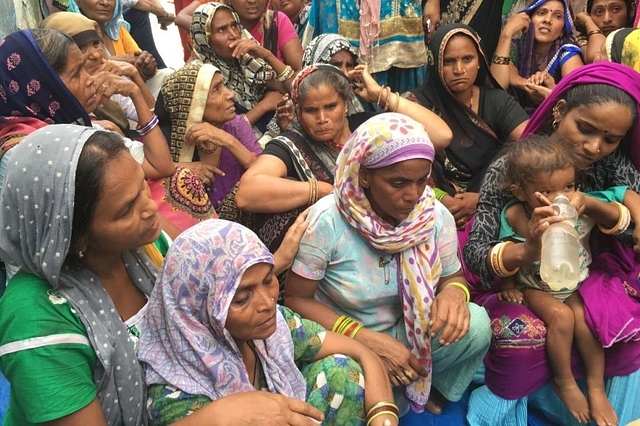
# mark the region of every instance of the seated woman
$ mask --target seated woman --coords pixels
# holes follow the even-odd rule
[[[583,64],[580,48],[574,44],[572,33],[574,29],[571,8],[567,0],[538,0],[513,16],[504,26],[492,61],[491,72],[498,82],[505,90],[511,87],[515,88],[519,102],[530,115],[548,92],[534,87],[539,85],[551,90],[562,77]],[[522,31],[526,32],[518,39],[514,38]]]
[[[138,86],[146,101],[142,108],[153,109],[155,105],[155,99],[153,95],[148,89],[136,67],[128,63],[106,59],[104,47],[97,23],[81,14],[68,12],[59,12],[51,15],[41,22],[40,27],[58,30],[73,38],[82,53],[85,68],[89,74],[93,75],[101,71],[108,71],[120,76],[126,76]],[[129,120],[137,123],[139,120],[135,105],[131,99],[115,93],[105,106],[96,108],[93,114],[99,119],[110,121],[117,125],[123,135],[127,135],[129,130]]]
[[[606,60],[628,66],[638,72],[640,72],[640,29],[628,28],[622,28],[611,33],[607,36],[605,45],[603,46],[604,54]]]
[[[257,136],[262,136],[274,114],[277,103],[286,91],[284,83],[289,83],[294,75],[293,68],[283,63],[269,50],[261,46],[243,27],[237,14],[229,6],[219,3],[206,3],[196,8],[191,23],[191,32],[197,57],[206,63],[211,63],[221,70],[225,84],[234,94],[237,111],[243,113],[256,132]]]
[[[337,160],[335,186],[332,194],[318,201],[310,210],[308,227],[285,285],[285,304],[303,316],[335,330],[348,330],[345,334],[363,343],[381,357],[395,389],[396,401],[403,415],[408,409],[407,401],[419,412],[423,411],[431,391],[430,411],[439,412],[443,402],[435,389],[451,401],[459,401],[482,361],[490,341],[489,319],[484,309],[469,303],[469,294],[458,257],[458,247],[453,217],[435,198],[433,191],[427,184],[435,151],[423,127],[415,121],[399,114],[381,114],[366,121],[350,137]],[[358,327],[343,326],[355,323]]]
[[[168,424],[196,413],[212,401],[241,392],[265,390],[308,402],[322,412],[324,416],[313,416],[326,425],[397,425],[397,407],[393,404],[390,384],[380,359],[362,345],[308,320],[304,320],[287,308],[277,305],[278,284],[274,272],[274,263],[272,255],[254,233],[238,224],[222,220],[214,220],[201,223],[182,233],[172,244],[150,300],[148,323],[140,338],[140,359],[145,365],[150,402],[149,409],[151,424]]]
[[[511,197],[498,186],[504,179],[504,158],[492,162],[485,177],[472,230],[464,251],[466,263],[470,271],[479,275],[481,282],[476,287],[476,302],[487,308],[492,322],[493,339],[485,364],[485,385],[472,392],[467,419],[472,424],[486,425],[503,424],[525,425],[527,405],[544,410],[553,423],[573,424],[573,417],[547,384],[552,376],[545,349],[546,331],[542,322],[527,307],[499,300],[493,278],[514,274],[520,268],[530,266],[537,258],[534,252],[540,248],[540,237],[547,225],[562,220],[557,216],[549,217],[533,216],[529,224],[530,236],[522,243],[504,245],[499,241],[500,209]],[[582,191],[596,191],[615,186],[626,186],[637,192],[640,188],[640,174],[625,152],[637,153],[636,141],[640,140],[640,130],[637,119],[640,102],[640,83],[637,72],[621,65],[605,62],[599,62],[581,67],[563,79],[532,117],[523,134],[544,133],[570,144],[586,165],[580,183]],[[640,287],[637,280],[640,264],[632,249],[600,235],[600,241],[592,246],[593,258],[590,274],[578,291],[583,300],[588,327],[599,338],[605,350],[606,393],[622,425],[640,417],[640,404],[636,395],[640,385],[640,337],[637,331],[622,342],[615,331],[627,321],[618,314],[604,309],[600,300],[613,298],[636,312],[632,325],[640,319]],[[574,375],[584,378],[584,373],[578,360],[574,359]]]
[[[591,63],[602,59],[600,55],[602,47],[606,37],[612,32],[621,28],[628,27],[632,27],[633,19],[635,12],[635,6],[633,0],[587,0],[585,7],[585,11],[578,13],[576,17],[576,28],[580,33],[576,38],[576,42],[582,49],[585,63]]]
[[[443,150],[436,153],[433,176],[438,198],[454,216],[457,227],[464,227],[475,212],[481,182],[487,167],[506,140],[518,140],[528,120],[528,116],[516,100],[502,89],[492,76],[477,33],[471,27],[461,24],[447,24],[438,28],[430,39],[429,48],[433,59],[429,61],[428,76],[426,83],[412,91],[416,101],[438,114],[454,132],[452,142]]]
[[[254,215],[256,229],[259,236],[272,251],[279,246],[280,240],[290,221],[300,211],[332,191],[334,166],[337,156],[351,133],[372,114],[366,113],[347,115],[347,104],[352,95],[352,88],[344,74],[334,66],[321,64],[305,68],[297,76],[292,85],[292,102],[296,109],[297,122],[288,130],[268,143],[263,154],[241,179],[236,198],[237,207],[250,213],[263,213],[260,218]],[[451,134],[445,123],[434,113],[377,84],[364,66],[359,66],[350,73],[351,78],[363,79],[363,86],[357,90],[364,99],[371,102],[376,101],[387,109],[403,113],[414,118],[427,128],[439,148],[446,146],[449,142]]]
[[[250,167],[262,150],[250,125],[236,113],[233,101],[233,93],[225,87],[221,73],[214,65],[193,61],[171,74],[163,86],[156,110],[160,117],[161,124],[170,141],[170,151],[177,169],[174,175],[163,180],[150,183],[153,197],[158,203],[163,214],[182,230],[202,220],[216,217],[212,208],[227,207],[229,203],[223,205],[223,201],[229,196],[233,205],[234,188],[244,171]],[[197,177],[184,173],[185,168],[192,171]]]

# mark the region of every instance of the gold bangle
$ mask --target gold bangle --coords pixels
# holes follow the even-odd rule
[[[599,30],[595,30],[589,31],[586,35],[587,42],[589,40],[591,36],[596,34],[600,34],[604,35],[601,30],[597,29]]]
[[[502,242],[494,246],[491,251],[490,256],[490,260],[491,266],[494,271],[495,275],[499,277],[507,277],[513,275],[517,273],[519,269],[519,266],[510,271],[504,265],[502,258],[503,253],[506,247],[514,244],[511,240],[506,242]]]
[[[384,85],[382,85],[380,91],[376,103],[379,105],[381,105],[381,101],[382,95],[384,91],[386,86]]]
[[[469,290],[465,284],[458,282],[450,282],[445,285],[445,288],[449,286],[454,286],[459,288],[463,290],[465,294],[465,298],[467,303],[471,302],[470,301],[470,294]]]
[[[384,111],[388,111],[389,106],[390,102],[391,94],[392,94],[391,89],[387,87],[387,95],[385,99],[385,102]]]
[[[510,57],[505,56],[501,56],[494,54],[492,58],[492,62],[495,64],[500,65],[509,65],[510,63]]]
[[[630,224],[631,221],[630,212],[628,208],[622,204],[617,202],[614,202],[619,212],[619,217],[617,223],[612,227],[607,229],[600,224],[598,224],[598,227],[603,234],[615,236],[624,233]]]
[[[400,96],[399,92],[395,92],[396,97],[396,101],[393,110],[393,112],[397,112],[400,100]]]
[[[279,74],[276,75],[276,80],[282,83],[283,83],[291,77],[294,73],[293,68],[289,65],[287,65],[283,71]]]

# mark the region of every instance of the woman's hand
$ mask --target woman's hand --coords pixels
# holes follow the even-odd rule
[[[575,21],[576,30],[577,30],[582,33],[586,33],[586,27],[588,22],[594,23],[590,15],[583,11],[577,14],[574,23]]]
[[[105,71],[110,72],[118,76],[124,76],[132,79],[139,75],[139,71],[134,65],[124,61],[112,60],[105,60],[99,70],[100,71]]]
[[[450,196],[445,196],[442,200],[443,206],[444,204],[454,217],[457,228],[463,228],[475,213],[479,197],[479,193],[470,192],[466,193],[459,193],[452,197]]]
[[[439,340],[440,344],[447,346],[459,340],[466,335],[469,329],[470,319],[470,314],[465,294],[461,289],[456,286],[449,286],[445,285],[435,297],[431,306],[429,325],[432,337],[442,331]]]
[[[358,334],[358,339],[380,357],[388,373],[392,385],[395,386],[407,385],[421,376],[426,377],[427,373],[420,361],[406,346],[391,336],[368,329],[362,328]]]
[[[521,31],[527,32],[531,21],[529,16],[525,12],[521,12],[512,16],[503,27],[502,32],[503,35],[511,39],[515,38],[516,35]]]
[[[319,199],[333,192],[334,186],[326,182],[320,181],[318,181],[317,184],[318,195],[317,198]]]
[[[278,275],[291,267],[297,253],[301,239],[308,226],[307,217],[308,217],[309,209],[307,209],[301,213],[287,231],[278,249],[274,254],[274,273]]]
[[[423,29],[425,33],[425,37],[428,42],[440,21],[440,0],[427,0],[424,5],[423,12]]]
[[[555,79],[547,71],[538,71],[527,79],[524,85],[524,89],[532,100],[537,103],[541,103],[548,95],[556,85]]]
[[[281,101],[283,96],[281,92],[269,90],[265,94],[260,103],[264,104],[268,111],[275,111],[279,102]]]
[[[362,83],[355,83],[354,92],[363,99],[368,102],[376,102],[380,95],[382,88],[370,74],[367,65],[357,65],[353,70],[349,71],[347,76],[351,81],[358,80]]]
[[[290,99],[289,94],[284,94],[276,106],[276,122],[279,128],[282,132],[286,131],[291,123],[295,120],[295,114],[293,110],[293,105]]]
[[[229,48],[233,49],[232,56],[237,59],[239,59],[246,54],[248,54],[254,57],[264,59],[272,52],[262,46],[254,40],[250,39],[238,39],[229,44]]]
[[[145,51],[139,51],[134,54],[136,58],[134,64],[139,71],[143,78],[148,79],[152,77],[156,74],[157,70],[157,64],[155,59],[149,52]]]
[[[140,90],[138,86],[131,80],[107,71],[100,71],[94,75],[94,82],[96,89],[96,97],[98,106],[104,107],[113,94],[119,94],[124,96],[131,97],[133,93]]]
[[[190,169],[202,182],[205,187],[212,187],[215,183],[215,175],[225,176],[224,172],[215,166],[198,161],[199,162],[181,162],[177,165]]]
[[[221,147],[226,147],[229,140],[229,134],[223,130],[212,125],[206,122],[199,123],[192,126],[188,129],[185,135],[185,144],[200,146],[206,149],[215,149]]]

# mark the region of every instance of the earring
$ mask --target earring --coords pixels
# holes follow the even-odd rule
[[[77,254],[77,257],[80,259],[84,258],[84,254],[82,250],[79,250]]]
[[[560,113],[559,112],[558,105],[554,106],[552,110],[553,116],[552,127],[556,130],[560,122],[559,117]]]

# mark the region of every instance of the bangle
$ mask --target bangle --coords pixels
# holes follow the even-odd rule
[[[445,191],[436,187],[436,188],[433,189],[435,196],[438,201],[441,201],[444,197],[448,195],[449,194]]]
[[[459,288],[463,290],[465,294],[465,297],[466,303],[470,303],[470,294],[469,290],[465,284],[458,282],[450,282],[445,285],[445,288],[449,286],[454,286]]]
[[[380,90],[376,103],[379,105],[381,105],[381,101],[382,95],[384,91],[386,86],[384,85],[383,85]]]
[[[387,87],[386,90],[387,95],[385,99],[384,111],[388,111],[391,95],[391,89]]]
[[[601,30],[597,29],[599,30],[595,30],[589,31],[586,35],[587,42],[589,40],[592,35],[599,34],[604,35]]]
[[[504,265],[502,258],[503,253],[506,247],[515,244],[511,241],[507,241],[498,244],[493,247],[490,254],[491,265],[494,272],[496,276],[501,277],[507,277],[513,275],[517,273],[519,269],[519,266],[510,271]]]
[[[282,83],[283,83],[294,75],[294,71],[290,65],[287,65],[284,70],[280,73],[276,75],[276,80]]]
[[[309,186],[309,193],[308,206],[314,205],[318,198],[317,179],[313,178],[308,180]]]
[[[396,97],[396,101],[394,106],[393,108],[393,112],[397,112],[400,100],[400,96],[399,92],[395,92]]]
[[[381,411],[370,417],[368,417],[368,420],[366,424],[368,426],[370,426],[375,418],[376,418],[383,415],[389,415],[395,417],[396,421],[396,422],[400,420],[399,419],[398,415],[391,411],[386,410],[382,411]]]
[[[399,413],[398,407],[392,402],[387,402],[383,401],[377,403],[368,410],[367,415],[368,417],[375,410],[382,408],[386,410],[394,411],[397,413]]]
[[[349,337],[353,339],[363,326],[361,323],[357,322],[349,317],[342,315],[336,321],[332,327],[332,331],[339,334]]]
[[[622,204],[617,202],[614,202],[619,212],[619,217],[617,223],[613,227],[608,229],[599,224],[598,223],[598,227],[603,234],[616,236],[624,233],[630,224],[631,221],[630,212],[628,208]]]
[[[201,145],[197,145],[198,150],[203,153],[206,154],[212,154],[217,151],[218,147],[219,146],[214,146],[214,148],[208,149],[204,147]]]
[[[399,411],[397,407],[394,403],[388,402],[379,402],[369,409],[366,416],[366,425],[369,426],[373,421],[376,418],[383,415],[389,415],[395,417],[397,422],[399,419]]]
[[[495,64],[500,65],[509,65],[510,63],[510,57],[505,56],[501,56],[494,54],[492,58],[492,62]]]
[[[245,169],[247,169],[251,167],[256,160],[257,159],[257,155],[255,153],[251,153],[252,156],[250,161],[243,165],[241,166]]]
[[[150,132],[159,124],[159,120],[157,115],[153,114],[151,120],[150,118],[149,122],[142,126],[139,123],[136,127],[137,132],[143,137]]]

